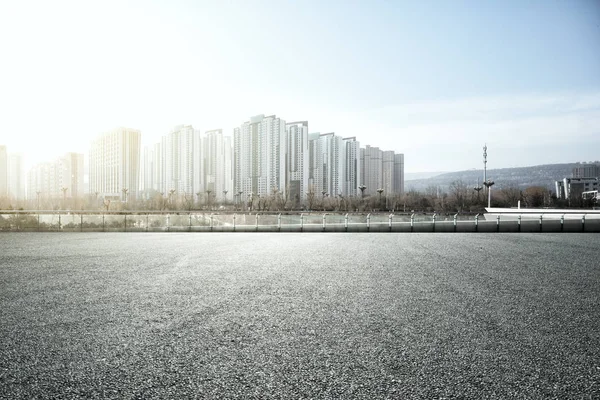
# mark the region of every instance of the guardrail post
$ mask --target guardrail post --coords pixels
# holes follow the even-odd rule
[[[83,232],[83,214],[80,214],[80,232]]]
[[[500,230],[500,215],[498,215],[497,218],[497,232],[501,231]]]
[[[168,233],[170,230],[170,214],[167,214],[166,223],[166,229]]]
[[[518,230],[520,233],[521,229],[521,222],[522,216],[523,215],[519,214],[518,219]]]
[[[146,217],[146,227],[145,231],[148,232],[149,230],[149,215],[147,212]]]
[[[480,214],[478,214],[480,213],[476,214],[475,219],[475,231],[478,232],[478,219]]]
[[[457,217],[458,213],[456,213],[453,218],[454,233],[455,232],[457,231]]]
[[[435,227],[436,213],[434,213],[432,217],[433,227],[433,232],[435,232]]]
[[[38,210],[37,217],[37,230],[39,233],[40,229],[40,215]]]
[[[583,214],[582,219],[582,232],[586,231],[585,230],[585,222],[586,214]]]
[[[210,230],[212,233],[213,229],[213,213],[211,213],[210,218]]]
[[[344,224],[345,230],[347,233],[348,229],[348,213],[346,213],[345,215]]]
[[[367,224],[367,231],[370,231],[370,212],[367,216],[366,222]]]
[[[259,219],[259,215],[260,214],[256,213],[255,218],[255,230],[258,231]]]
[[[124,214],[124,232],[127,232],[127,214]]]
[[[542,230],[542,226],[543,214],[540,214],[539,223],[540,229],[540,233]]]
[[[190,231],[191,233],[192,227],[192,220],[191,213],[189,213],[188,216],[189,222],[188,231]]]
[[[278,231],[281,231],[281,213],[279,213],[278,216],[278,221],[277,219],[278,227]]]
[[[326,214],[323,214],[322,219],[322,229],[324,233],[326,229]]]
[[[561,217],[560,224],[561,222],[561,231],[565,230],[564,229],[564,218],[565,214],[564,213]]]
[[[59,212],[58,217],[58,229],[60,232],[61,228],[61,216]]]
[[[301,213],[300,216],[300,231],[303,232],[303,213]]]
[[[235,233],[236,227],[236,215],[234,212],[233,217],[233,230]]]
[[[389,230],[391,233],[392,229],[392,226],[393,214],[390,214],[389,217]]]
[[[410,218],[410,224],[411,232],[413,232],[414,226],[414,213],[413,213]]]
[[[103,212],[102,217],[102,231],[105,232],[105,215]]]

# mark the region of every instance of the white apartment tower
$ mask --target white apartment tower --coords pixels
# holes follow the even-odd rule
[[[383,190],[383,195],[388,196],[393,194],[396,192],[395,187],[395,155],[394,151],[382,151],[382,183],[381,187],[384,191]]]
[[[140,176],[140,156],[141,134],[139,130],[121,127],[100,135],[97,139],[92,142],[89,159],[89,192],[94,193],[98,192],[101,197],[117,200],[136,199],[138,196]]]
[[[20,153],[8,153],[8,197],[17,200],[26,200],[26,176],[24,166],[24,156]]]
[[[286,124],[287,136],[287,165],[286,169],[288,177],[287,189],[289,198],[294,202],[300,203],[306,199],[306,194],[309,189],[309,146],[308,121],[301,121]]]
[[[323,182],[322,191],[331,196],[335,196],[339,194],[343,194],[345,191],[343,186],[345,174],[345,152],[343,148],[343,139],[333,133],[328,133],[326,134],[322,134],[319,139],[322,143],[321,145],[323,165]]]
[[[353,192],[353,189],[355,194],[358,187],[359,171],[360,162],[356,157],[359,147],[358,143],[352,138],[343,138],[332,133],[321,134],[317,133],[313,133],[309,135],[309,179],[310,189],[316,194],[335,196],[341,195],[346,196]]]
[[[232,154],[231,137],[227,136],[223,136],[222,129],[206,131],[203,141],[204,191],[210,191],[214,199],[221,201],[226,201],[234,199],[233,186],[233,165]]]
[[[163,178],[164,166],[162,162],[162,158],[161,143],[157,143],[152,145],[144,147],[141,168],[141,178],[140,189],[145,199],[151,198],[154,193],[165,193]]]
[[[51,162],[41,163],[33,166],[28,173],[28,199],[57,199],[65,197],[70,198],[80,198],[84,196],[84,155],[79,153],[73,153],[71,152]]]
[[[243,196],[254,195],[264,196],[270,194],[273,190],[277,190],[281,193],[285,193],[286,187],[286,153],[287,143],[285,121],[273,115],[271,116],[257,115],[234,130],[234,190],[238,195],[241,191]]]
[[[361,185],[360,174],[361,169],[360,164],[360,143],[354,137],[343,138],[343,143],[345,154],[345,158],[343,186],[344,190],[342,195],[347,196],[356,196],[360,195],[358,187]]]
[[[367,187],[364,192],[365,195],[377,194],[377,189],[382,188],[383,182],[383,167],[382,163],[383,159],[383,152],[377,147],[372,147],[368,145],[364,148],[360,148],[361,158],[360,156],[361,170],[361,184]]]
[[[404,153],[400,153],[395,155],[394,170],[394,189],[395,193],[400,195],[404,194]]]
[[[201,167],[198,163],[198,159],[194,157],[200,151],[201,145],[201,137],[200,132],[196,130],[191,126],[178,125],[170,133],[162,138],[161,145],[163,170],[164,194],[172,192],[179,196],[189,196],[193,197],[196,192],[201,190],[199,176],[201,176]]]

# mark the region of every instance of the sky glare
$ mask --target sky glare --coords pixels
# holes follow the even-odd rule
[[[70,150],[87,154],[91,138],[121,125],[142,130],[143,144],[152,144],[178,124],[190,124],[203,131],[220,128],[232,136],[232,129],[257,114],[274,114],[288,121],[308,120],[310,132],[333,132],[344,137],[355,136],[364,144],[405,153],[406,172],[445,171],[480,168],[483,143],[488,143],[489,168],[600,160],[600,1],[413,1],[96,1],[0,1],[0,144],[6,144],[11,152],[24,152],[28,165],[53,159]]]

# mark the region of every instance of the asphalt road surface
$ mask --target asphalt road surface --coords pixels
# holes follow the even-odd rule
[[[410,399],[461,398],[600,399],[600,234],[309,234],[211,233],[200,234],[70,233],[0,233],[0,398],[219,398]]]

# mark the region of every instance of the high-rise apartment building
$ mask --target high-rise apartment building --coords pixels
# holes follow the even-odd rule
[[[360,152],[361,156],[361,184],[367,187],[364,191],[364,196],[369,195],[376,194],[378,189],[382,188],[383,182],[383,152],[377,147],[372,147],[368,144],[365,148],[361,148]]]
[[[24,156],[20,153],[8,153],[8,197],[15,200],[26,200],[26,176],[24,166]]]
[[[4,145],[0,145],[0,197],[8,197],[8,160],[7,147]]]
[[[344,189],[343,194],[345,196],[356,196],[360,195],[358,187],[361,185],[360,176],[360,143],[354,137],[343,138],[343,143],[345,154],[345,160],[343,184]]]
[[[404,154],[397,154],[393,151],[381,151],[378,147],[367,146],[360,149],[361,169],[361,182],[366,188],[364,192],[366,196],[376,194],[378,189],[383,189],[383,195],[388,196],[402,194],[404,193]]]
[[[395,173],[395,155],[394,151],[382,151],[382,183],[380,188],[383,189],[383,194],[387,196],[391,195],[395,193],[395,186],[394,188],[395,181],[394,177]]]
[[[314,194],[321,193],[324,189],[324,171],[323,150],[322,148],[323,142],[319,140],[321,135],[318,131],[314,133],[310,133],[308,137],[309,139],[309,188],[307,192]]]
[[[308,121],[300,121],[286,124],[287,136],[287,160],[286,164],[288,197],[295,203],[299,203],[304,200],[309,189],[309,144]]]
[[[274,191],[284,194],[286,189],[286,154],[287,142],[285,121],[273,115],[271,116],[257,115],[234,130],[234,191],[238,193],[242,192],[243,196],[254,195],[264,196],[270,194]]]
[[[97,193],[104,198],[124,201],[128,199],[134,200],[138,197],[140,177],[140,157],[141,135],[139,130],[121,127],[100,135],[91,145],[89,157],[89,193]]]
[[[345,172],[345,153],[343,147],[343,139],[333,133],[320,134],[322,163],[324,169],[323,174],[322,188],[321,193],[324,191],[327,195],[334,196],[345,193],[343,187]]]
[[[404,153],[395,154],[394,167],[394,193],[400,195],[404,194]]]
[[[334,196],[356,196],[361,183],[360,176],[360,146],[355,137],[343,138],[332,133],[323,134],[313,133],[309,135],[309,185],[314,194]]]
[[[222,129],[206,131],[203,141],[204,191],[210,191],[212,198],[222,201],[230,201],[234,199],[233,186],[233,166],[231,136],[223,136]]]
[[[84,197],[84,158],[83,154],[75,153],[68,153],[52,162],[41,163],[33,166],[28,172],[27,177],[27,196],[29,200],[40,199],[79,198]]]
[[[201,136],[200,131],[196,130],[190,125],[179,125],[172,130],[169,134],[163,137],[161,142],[162,160],[164,171],[164,192],[169,194],[172,190],[178,196],[188,196],[193,199],[194,193],[202,190],[202,169],[199,158],[201,151]]]
[[[156,143],[149,146],[145,146],[143,152],[140,172],[141,176],[140,189],[144,198],[147,199],[151,198],[154,193],[165,193],[164,174],[164,166],[162,160],[162,156],[161,143]]]

